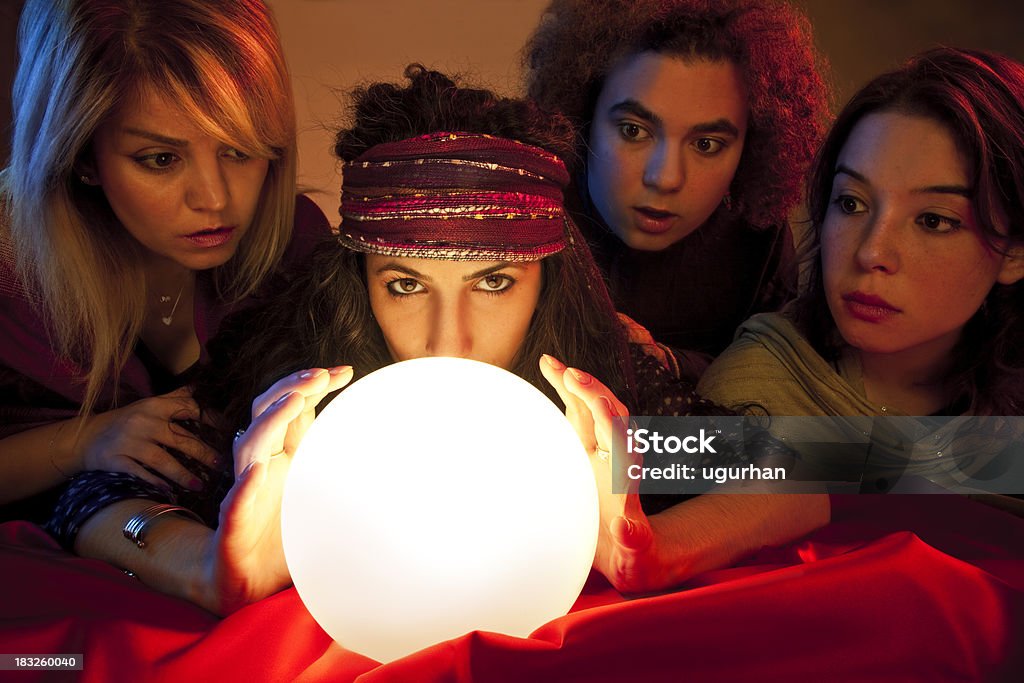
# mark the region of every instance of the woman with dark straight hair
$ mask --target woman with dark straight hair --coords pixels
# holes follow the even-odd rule
[[[922,53],[895,71],[878,76],[854,96],[839,115],[816,160],[808,188],[812,226],[807,289],[784,313],[757,315],[743,325],[734,344],[712,366],[700,384],[702,392],[725,405],[756,403],[773,415],[1019,415],[1024,413],[1024,142],[1024,65],[1003,56],[983,51],[941,48]]]

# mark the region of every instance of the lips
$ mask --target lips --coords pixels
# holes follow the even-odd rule
[[[229,242],[235,229],[235,226],[218,226],[216,227],[206,228],[184,236],[185,239],[197,246],[205,248],[210,248],[217,247]]]
[[[639,231],[652,234],[660,234],[666,232],[671,229],[679,215],[670,212],[652,207],[643,206],[633,207],[634,217],[634,223]]]
[[[855,318],[868,322],[877,323],[886,321],[903,312],[882,298],[876,295],[856,291],[842,295],[847,311]]]

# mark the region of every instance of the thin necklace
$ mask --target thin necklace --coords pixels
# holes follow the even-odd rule
[[[168,315],[161,317],[161,321],[165,326],[169,326],[172,324],[174,315],[182,297],[185,285],[187,282],[187,277],[179,290],[179,291],[172,307]],[[159,298],[160,303],[168,303],[171,299],[170,295],[161,295]]]

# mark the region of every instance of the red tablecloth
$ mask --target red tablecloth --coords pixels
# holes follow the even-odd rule
[[[648,681],[715,680],[877,681],[1024,680],[1024,520],[957,496],[833,497],[833,523],[796,544],[762,551],[736,567],[698,576],[676,592],[626,601],[594,574],[571,613],[522,639],[476,631],[383,666],[334,644],[309,616],[292,588],[220,620],[189,604],[151,591],[108,565],[67,555],[35,526],[17,522],[0,526],[0,653],[85,653],[82,680],[341,681]],[[68,674],[0,672],[0,680],[42,680]]]

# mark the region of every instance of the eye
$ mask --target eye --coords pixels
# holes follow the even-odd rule
[[[245,153],[235,148],[227,148],[222,154],[222,156],[237,161],[248,161],[251,157]]]
[[[865,203],[859,199],[850,195],[839,195],[831,202],[843,213],[849,215],[854,215],[864,213],[868,210]]]
[[[700,138],[694,141],[693,145],[696,150],[702,154],[710,156],[718,153],[725,147],[725,143],[723,141],[713,138]]]
[[[417,294],[427,290],[418,280],[411,278],[397,278],[386,283],[387,290],[392,296],[401,297]]]
[[[916,220],[916,223],[931,232],[940,233],[949,233],[959,229],[962,221],[938,214],[929,212],[921,214]]]
[[[635,123],[629,122],[623,122],[618,124],[619,135],[625,140],[630,141],[639,141],[644,140],[650,137],[649,133],[641,126]]]
[[[507,275],[501,274],[491,274],[480,279],[474,288],[489,294],[495,294],[503,292],[509,289],[515,283],[514,279]]]
[[[144,167],[153,170],[167,170],[181,159],[176,154],[169,152],[158,152],[134,157],[135,161]]]

